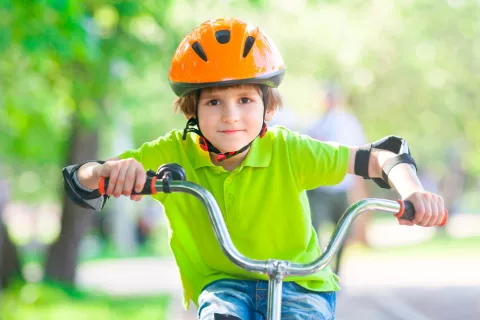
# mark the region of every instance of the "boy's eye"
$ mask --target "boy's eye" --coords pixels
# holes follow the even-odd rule
[[[243,97],[243,98],[240,99],[240,102],[243,104],[250,103],[252,100],[248,98]]]
[[[219,104],[219,100],[213,99],[214,100],[210,100],[208,103],[208,105],[215,106]]]

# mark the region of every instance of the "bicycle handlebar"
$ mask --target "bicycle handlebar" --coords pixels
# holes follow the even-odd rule
[[[147,195],[156,194],[158,191],[156,187],[156,183],[158,178],[156,176],[154,177],[147,177],[143,189],[139,192],[132,190],[132,195]],[[108,189],[110,179],[102,177],[100,180],[99,185],[99,192],[102,196],[103,195],[105,194],[107,189]]]
[[[139,193],[132,192],[132,194],[140,194],[144,195],[155,194],[158,192],[181,192],[193,195],[199,199],[205,207],[207,211],[217,240],[226,256],[237,266],[248,271],[271,275],[281,273],[281,277],[297,275],[306,275],[314,273],[326,267],[333,258],[341,246],[346,237],[349,228],[355,218],[360,214],[367,211],[381,211],[390,213],[394,213],[396,217],[400,219],[413,220],[415,213],[413,206],[409,201],[395,201],[372,198],[361,200],[349,207],[340,220],[335,229],[331,237],[327,248],[319,258],[307,264],[298,264],[283,260],[259,260],[247,258],[237,250],[232,241],[217,203],[214,197],[209,191],[194,183],[186,181],[160,179],[156,176],[152,177],[148,177],[143,190]],[[103,195],[108,188],[109,178],[101,178],[99,188],[100,193]],[[446,213],[444,220],[441,225],[445,224],[447,220],[448,214]]]

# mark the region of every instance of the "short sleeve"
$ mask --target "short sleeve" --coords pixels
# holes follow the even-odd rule
[[[305,135],[291,134],[287,139],[289,146],[290,160],[292,164],[292,169],[296,179],[299,188],[307,190],[316,188],[320,186],[331,186],[340,183],[344,178],[347,172],[349,156],[349,148],[341,144],[330,142],[324,142],[313,139]]]

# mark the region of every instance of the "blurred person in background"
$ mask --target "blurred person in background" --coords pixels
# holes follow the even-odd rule
[[[278,125],[283,126],[293,131],[300,131],[301,129],[300,127],[301,121],[298,116],[298,115],[293,108],[286,106],[282,106],[282,108],[277,111],[272,118],[272,120],[268,122],[268,127]]]
[[[139,246],[145,246],[147,242],[149,237],[155,232],[159,232],[157,229],[161,223],[165,218],[163,207],[159,205],[153,201],[148,201],[139,213],[138,217],[136,219],[136,240]]]
[[[346,145],[363,145],[367,143],[363,130],[361,125],[355,116],[347,111],[346,101],[346,97],[337,84],[331,82],[323,85],[321,92],[321,96],[320,107],[323,112],[322,116],[311,125],[307,130],[307,135],[315,139],[322,141],[334,141]],[[354,175],[347,175],[343,181],[339,184],[331,187],[321,187],[307,191],[312,218],[312,223],[319,235],[322,234],[319,230],[324,222],[329,222],[336,225],[349,205],[361,199],[366,198],[368,194],[366,184],[362,178]],[[356,218],[350,240],[358,241],[363,244],[367,244],[366,233],[366,225],[370,219],[370,215],[364,214]],[[343,246],[336,256],[334,266],[335,272],[338,276],[343,248]],[[329,239],[318,239],[322,241],[326,241]]]
[[[437,177],[436,173],[428,167],[424,166],[417,166],[418,170],[418,176],[425,190],[429,192],[436,193],[441,193],[441,190],[439,190],[439,180]]]

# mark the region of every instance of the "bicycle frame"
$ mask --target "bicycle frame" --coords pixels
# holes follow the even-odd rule
[[[288,276],[299,275],[297,276],[312,274],[326,267],[331,261],[341,246],[346,237],[349,228],[355,218],[362,213],[368,211],[381,211],[389,213],[398,213],[401,209],[401,204],[395,201],[371,198],[362,200],[349,207],[340,220],[331,237],[328,246],[324,252],[319,258],[312,262],[307,264],[298,264],[283,260],[257,260],[248,258],[241,254],[233,244],[218,205],[211,193],[199,185],[186,181],[173,180],[169,182],[169,188],[171,192],[184,192],[195,196],[202,202],[208,213],[216,238],[220,245],[224,253],[229,259],[233,263],[239,267],[251,272],[255,272],[268,275],[269,279],[267,313],[267,320],[279,320],[281,314],[282,292],[283,279]],[[162,192],[164,187],[163,181],[156,181],[155,188],[157,191]]]

